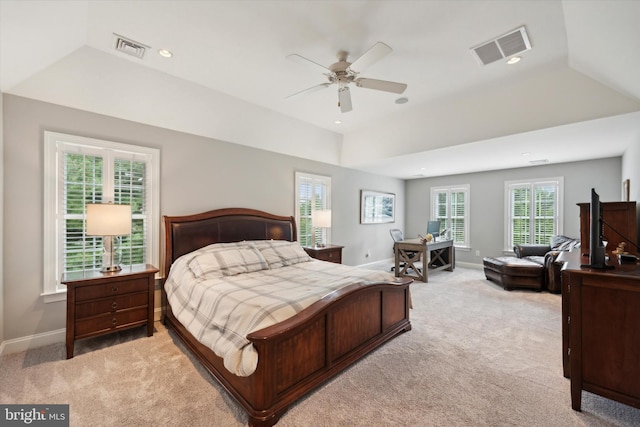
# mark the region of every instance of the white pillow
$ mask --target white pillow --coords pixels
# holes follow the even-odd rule
[[[298,242],[292,242],[280,240],[269,240],[257,246],[271,269],[282,267],[312,260],[312,259],[303,249]]]
[[[188,265],[197,278],[228,276],[269,269],[269,265],[258,249],[251,245],[246,246],[228,247],[209,247],[193,258]]]

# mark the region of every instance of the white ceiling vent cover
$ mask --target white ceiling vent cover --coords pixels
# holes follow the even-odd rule
[[[127,38],[114,33],[114,46],[115,50],[119,51],[132,56],[142,59],[146,51],[149,47],[137,42]]]
[[[471,51],[475,58],[483,65],[487,65],[494,62],[531,49],[531,45],[524,26],[481,45],[471,48]]]

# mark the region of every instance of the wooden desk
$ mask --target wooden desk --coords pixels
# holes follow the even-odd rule
[[[427,273],[429,267],[434,271],[445,269],[449,271],[453,271],[455,267],[455,249],[453,245],[453,240],[449,240],[433,242],[426,244],[420,239],[408,239],[403,241],[394,243],[395,273],[395,277],[413,277],[424,282],[428,282]],[[411,256],[411,252],[417,252],[417,256]],[[408,273],[409,269],[413,271],[413,275]],[[416,265],[421,261],[421,265]]]
[[[563,298],[563,364],[569,363],[569,370],[565,369],[565,376],[570,376],[572,408],[580,412],[582,389],[635,407],[640,408],[640,266],[636,264],[619,264],[611,261],[615,268],[608,270],[582,268],[580,264],[588,264],[588,258],[581,255],[579,249],[561,254],[558,261],[565,262],[562,272]]]

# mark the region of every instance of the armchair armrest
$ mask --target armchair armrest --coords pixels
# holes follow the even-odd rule
[[[557,257],[563,251],[550,251],[545,255],[544,264],[546,277],[547,289],[549,292],[556,293],[561,293],[561,273],[564,263],[556,261]]]
[[[514,248],[514,252],[518,258],[523,258],[529,256],[546,256],[544,255],[552,249],[549,245],[515,245]]]

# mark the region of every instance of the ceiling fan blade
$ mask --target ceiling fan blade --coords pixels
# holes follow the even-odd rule
[[[332,71],[326,67],[313,61],[301,56],[297,54],[291,54],[286,57],[287,59],[307,67],[316,72],[320,72],[324,74],[332,74]]]
[[[352,105],[350,92],[348,87],[343,87],[338,90],[339,102],[339,106],[342,113],[344,113],[352,111]]]
[[[331,85],[333,83],[323,83],[318,85],[317,85],[303,90],[290,95],[285,98],[287,99],[292,98],[308,94],[325,88]]]
[[[355,80],[356,86],[365,88],[370,89],[378,90],[400,94],[404,92],[407,88],[407,84],[366,78],[359,78]]]
[[[351,64],[349,68],[357,72],[361,72],[372,64],[376,62],[381,59],[392,51],[392,48],[382,42],[378,42],[374,45]]]

